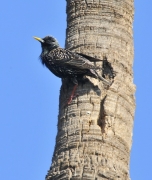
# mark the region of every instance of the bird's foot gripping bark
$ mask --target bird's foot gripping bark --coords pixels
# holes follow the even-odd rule
[[[77,83],[74,87],[70,97],[66,105],[69,105],[74,98],[78,96],[78,94],[75,94],[75,92],[77,88],[78,84]]]

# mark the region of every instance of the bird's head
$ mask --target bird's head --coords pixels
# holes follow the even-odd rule
[[[35,37],[33,38],[37,40],[41,43],[42,49],[42,51],[44,54],[47,53],[52,50],[59,47],[59,45],[57,41],[54,37],[50,36],[47,36],[43,38]]]

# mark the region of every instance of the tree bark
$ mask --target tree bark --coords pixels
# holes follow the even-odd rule
[[[133,83],[133,73],[132,69],[133,61],[133,32],[132,27],[134,10],[133,5],[133,0],[67,0],[67,20],[66,43],[66,47],[76,52],[80,52],[88,55],[102,59],[106,57],[108,61],[116,72],[116,75],[111,86],[107,87],[97,80],[93,78],[88,78],[88,81],[80,82],[77,90],[78,96],[72,101],[70,105],[65,106],[67,99],[72,91],[73,84],[64,79],[63,81],[60,94],[60,100],[58,122],[58,131],[56,139],[56,144],[51,166],[46,177],[46,180],[82,180],[102,180],[106,179],[111,180],[129,180],[129,169],[130,153],[132,141],[132,134],[135,104],[134,94],[135,90],[135,86]],[[103,66],[103,62],[100,62],[95,65]]]

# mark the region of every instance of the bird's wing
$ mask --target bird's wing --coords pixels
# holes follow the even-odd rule
[[[55,62],[55,63],[59,65],[63,65],[66,66],[64,65],[70,66],[74,68],[87,69],[100,69],[99,67],[95,67],[89,60],[82,56],[74,52],[68,50],[66,49],[59,48],[52,50],[48,55],[50,60]]]
[[[85,54],[81,53],[76,53],[79,55],[87,59],[92,62],[99,62],[103,61],[103,60],[89,56]]]

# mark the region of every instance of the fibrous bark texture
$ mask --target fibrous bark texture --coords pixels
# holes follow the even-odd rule
[[[67,21],[66,48],[78,52],[102,59],[106,57],[108,61],[116,72],[116,76],[112,81],[112,85],[109,87],[104,86],[102,82],[92,78],[88,78],[88,81],[80,82],[76,93],[78,94],[73,100],[70,105],[66,106],[67,98],[70,96],[73,86],[73,84],[64,79],[61,89],[58,122],[58,131],[56,139],[56,144],[51,166],[46,177],[46,180],[105,180],[129,180],[129,167],[130,153],[132,141],[132,132],[134,115],[135,103],[134,97],[135,87],[133,83],[133,74],[132,70],[133,60],[133,33],[132,28],[134,8],[133,7],[133,0],[67,0]],[[102,67],[104,63],[100,62],[96,64]],[[108,76],[106,77],[108,81]]]

